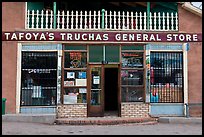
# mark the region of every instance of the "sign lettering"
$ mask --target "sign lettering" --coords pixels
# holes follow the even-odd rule
[[[115,31],[113,32],[109,31],[103,32],[95,32],[97,31],[92,32],[88,31],[89,32],[82,31],[80,32],[2,32],[2,40],[5,41],[61,41],[82,42],[202,42],[202,33],[174,33],[160,32],[156,33],[156,32],[152,33],[148,32],[143,33],[139,32],[119,32]]]

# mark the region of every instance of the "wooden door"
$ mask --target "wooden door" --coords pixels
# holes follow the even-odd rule
[[[104,115],[104,91],[103,87],[104,87],[103,77],[104,72],[103,65],[90,65],[89,68],[89,82],[88,87],[89,85],[88,92],[88,116],[92,117],[93,116],[99,116],[103,117]]]

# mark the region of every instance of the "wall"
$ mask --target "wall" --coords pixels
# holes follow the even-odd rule
[[[191,43],[190,44],[190,49],[188,52],[188,89],[189,93],[188,95],[189,99],[189,103],[202,103],[202,42],[193,42]],[[202,17],[200,17],[188,11],[181,7],[180,3],[178,8],[179,22],[179,31],[181,32],[198,33],[202,33]],[[191,106],[189,110],[192,117],[193,116],[201,116],[202,114],[202,106]]]
[[[16,104],[16,83],[17,63],[17,42],[12,41],[12,42],[6,41],[8,42],[3,41],[2,44],[2,98],[6,98],[7,99],[6,104],[6,113],[14,113],[16,112],[15,108]],[[2,2],[2,31],[13,31],[16,29],[21,29],[25,28],[25,2]]]
[[[87,117],[87,104],[70,104],[66,105],[58,105],[57,108],[57,118],[66,118],[81,117]]]
[[[149,117],[149,104],[142,103],[136,102],[138,103],[131,102],[133,103],[121,103],[121,117]]]

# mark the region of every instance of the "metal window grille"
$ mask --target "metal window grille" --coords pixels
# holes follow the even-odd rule
[[[21,106],[45,106],[56,105],[57,81],[57,52],[28,52],[24,51],[23,50],[22,55],[21,84]]]
[[[182,103],[183,101],[183,56],[182,52],[151,52],[150,55],[150,92],[151,90],[150,97],[150,102],[153,103]]]

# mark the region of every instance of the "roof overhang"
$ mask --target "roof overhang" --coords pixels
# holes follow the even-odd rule
[[[178,2],[183,5],[182,6],[182,7],[187,10],[201,17],[202,17],[202,10],[194,6],[189,2]]]

